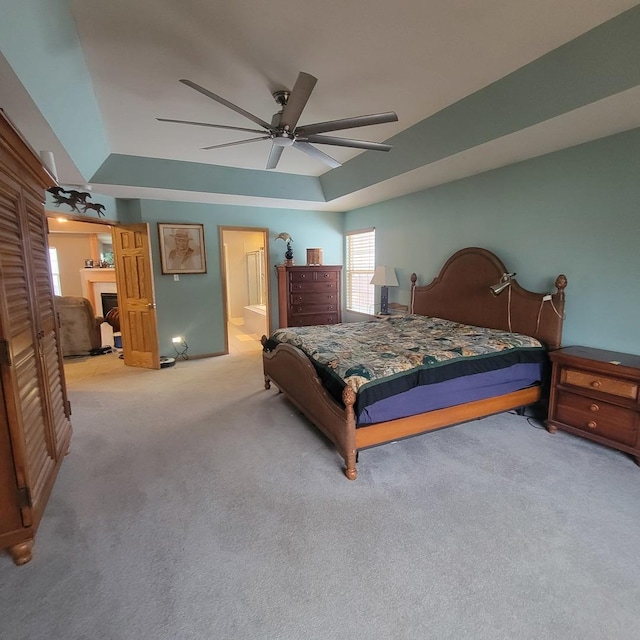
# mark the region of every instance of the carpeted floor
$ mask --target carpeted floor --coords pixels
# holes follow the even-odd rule
[[[342,476],[340,459],[324,438],[273,390],[264,391],[259,353],[245,353],[204,360],[191,360],[160,371],[137,370],[106,359],[102,365],[78,362],[67,367],[75,435],[37,536],[32,563],[16,568],[7,555],[0,556],[0,635],[3,640],[250,640],[412,639],[481,640],[631,640],[639,637],[640,617],[640,470],[627,456],[566,434],[550,435],[517,415],[505,414],[362,452],[355,483]]]

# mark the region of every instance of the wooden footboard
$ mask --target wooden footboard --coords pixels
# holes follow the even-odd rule
[[[350,399],[349,411],[341,406],[324,388],[311,362],[305,354],[291,345],[281,344],[271,351],[263,350],[263,367],[266,389],[270,388],[271,382],[318,428],[333,442],[339,454],[344,458],[346,465],[345,474],[351,479],[355,479],[355,416],[353,410],[356,395],[351,391],[345,395]],[[267,338],[263,335],[261,343],[266,344]]]
[[[289,344],[280,344],[271,351],[263,351],[263,364],[266,390],[270,388],[271,381],[318,428],[332,441],[345,462],[345,475],[353,481],[356,477],[356,453],[362,449],[431,431],[535,403],[540,399],[541,389],[537,386],[495,397],[399,419],[356,428],[354,408],[355,394],[348,386],[343,393],[344,408],[324,388],[311,362],[303,352]],[[266,344],[267,338],[263,336],[261,343]]]

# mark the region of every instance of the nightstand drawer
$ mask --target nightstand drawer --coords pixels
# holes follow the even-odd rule
[[[634,446],[636,442],[637,422],[638,416],[634,411],[579,395],[561,391],[558,395],[555,416],[556,420],[567,425],[601,437],[610,439],[625,445]]]
[[[561,384],[571,385],[634,400],[638,399],[638,383],[618,378],[612,378],[598,374],[566,368],[562,370],[561,379]]]

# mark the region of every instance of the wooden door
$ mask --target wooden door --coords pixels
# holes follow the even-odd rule
[[[126,365],[155,369],[160,369],[160,363],[154,293],[153,288],[153,277],[148,228],[148,224],[137,224],[113,227],[113,240],[118,296],[119,315],[124,359]]]

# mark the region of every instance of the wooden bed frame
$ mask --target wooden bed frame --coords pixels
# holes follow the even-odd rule
[[[356,457],[359,450],[535,403],[541,399],[541,388],[537,386],[502,395],[408,417],[356,428],[354,405],[357,394],[348,386],[342,393],[343,407],[324,388],[311,361],[302,351],[288,344],[279,344],[274,350],[263,350],[264,387],[269,390],[271,382],[332,441],[345,462],[345,475],[351,480],[356,479]],[[524,289],[512,278],[510,286],[496,297],[489,288],[499,282],[507,270],[501,261],[488,250],[473,247],[458,251],[446,262],[439,275],[428,286],[416,286],[417,276],[411,274],[412,313],[443,318],[466,324],[501,329],[536,337],[550,350],[560,348],[564,307],[564,290],[568,281],[563,274],[555,279],[556,292],[552,295],[535,293]],[[265,347],[267,339],[263,336],[262,342]]]

